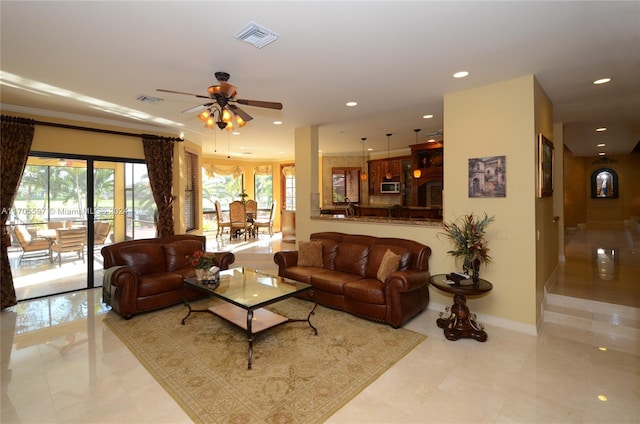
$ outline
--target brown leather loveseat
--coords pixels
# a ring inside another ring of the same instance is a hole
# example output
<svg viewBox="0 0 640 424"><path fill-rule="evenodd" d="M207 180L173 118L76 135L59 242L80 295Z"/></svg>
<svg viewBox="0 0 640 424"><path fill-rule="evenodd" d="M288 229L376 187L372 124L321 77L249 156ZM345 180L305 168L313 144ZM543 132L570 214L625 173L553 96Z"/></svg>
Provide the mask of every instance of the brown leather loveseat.
<svg viewBox="0 0 640 424"><path fill-rule="evenodd" d="M355 315L372 320L386 323L397 329L427 308L429 300L428 281L429 277L428 262L431 252L430 247L411 240L395 238L381 238L364 235L355 235L333 232L312 233L309 242L299 242L299 250L280 251L274 254L274 262L278 265L280 276L311 284L314 289L300 296L314 301L322 305L349 312Z"/></svg>
<svg viewBox="0 0 640 424"><path fill-rule="evenodd" d="M191 255L198 250L206 251L206 236L184 234L160 238L124 241L103 247L101 251L104 260L103 301L115 311L127 319L139 313L176 304L183 300L183 279L195 276L195 270L188 264L187 255ZM233 252L215 252L215 265L225 270L235 261ZM191 300L203 294L192 288L187 288L184 293L184 297Z"/></svg>

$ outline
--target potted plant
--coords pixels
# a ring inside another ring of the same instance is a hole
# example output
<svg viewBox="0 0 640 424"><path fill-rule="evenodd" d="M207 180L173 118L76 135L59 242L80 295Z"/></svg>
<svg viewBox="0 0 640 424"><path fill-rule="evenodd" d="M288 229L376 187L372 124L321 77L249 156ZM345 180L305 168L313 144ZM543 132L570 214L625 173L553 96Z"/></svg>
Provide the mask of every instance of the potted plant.
<svg viewBox="0 0 640 424"><path fill-rule="evenodd" d="M215 254L212 252L205 252L197 249L192 255L188 255L187 258L191 266L195 268L196 274L196 279L203 282L204 284L216 282L218 279L219 268L215 266Z"/></svg>
<svg viewBox="0 0 640 424"><path fill-rule="evenodd" d="M447 252L457 258L463 257L463 269L466 274L470 273L474 282L478 282L480 265L491 262L491 258L488 253L487 240L485 239L486 229L489 224L495 220L495 217L489 217L485 213L483 218L477 217L473 213L460 217L453 222L443 223L444 232L440 233L452 241L455 247Z"/></svg>

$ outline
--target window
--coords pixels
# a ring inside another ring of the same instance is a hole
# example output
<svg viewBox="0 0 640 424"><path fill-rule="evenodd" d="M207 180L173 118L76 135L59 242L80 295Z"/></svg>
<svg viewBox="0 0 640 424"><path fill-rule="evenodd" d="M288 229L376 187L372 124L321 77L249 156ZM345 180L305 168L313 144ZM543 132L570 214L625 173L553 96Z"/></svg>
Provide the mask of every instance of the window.
<svg viewBox="0 0 640 424"><path fill-rule="evenodd" d="M153 238L156 234L155 222L156 206L151 189L147 172L147 168L145 163L126 163L124 168L125 178L125 203L126 207L125 230L125 238L130 239Z"/></svg>
<svg viewBox="0 0 640 424"><path fill-rule="evenodd" d="M360 200L360 168L332 168L332 188L333 186L332 200L334 204L353 203L358 203Z"/></svg>
<svg viewBox="0 0 640 424"><path fill-rule="evenodd" d="M271 206L273 195L273 183L272 166L261 166L254 168L254 185L255 199L258 204L258 208L265 209Z"/></svg>
<svg viewBox="0 0 640 424"><path fill-rule="evenodd" d="M191 152L185 151L184 173L185 177L185 221L186 231L192 231L197 229L197 221L196 217L197 209L196 205L197 195L197 155Z"/></svg>
<svg viewBox="0 0 640 424"><path fill-rule="evenodd" d="M295 165L282 165L281 168L282 180L282 184L283 188L281 192L282 192L282 203L284 207L284 210L291 211L296 211L295 184Z"/></svg>

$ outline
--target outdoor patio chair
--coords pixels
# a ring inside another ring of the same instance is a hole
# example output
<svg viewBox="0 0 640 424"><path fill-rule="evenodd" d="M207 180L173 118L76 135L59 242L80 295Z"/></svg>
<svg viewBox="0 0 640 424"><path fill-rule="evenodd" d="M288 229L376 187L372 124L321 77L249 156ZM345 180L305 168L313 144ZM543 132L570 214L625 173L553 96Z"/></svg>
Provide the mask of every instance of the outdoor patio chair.
<svg viewBox="0 0 640 424"><path fill-rule="evenodd" d="M30 258L35 258L40 256L45 257L50 254L50 242L47 238L39 237L33 237L24 226L19 225L14 227L14 234L19 244L22 249L22 253L19 259L19 264L24 258L27 253L35 253L26 257Z"/></svg>
<svg viewBox="0 0 640 424"><path fill-rule="evenodd" d="M50 255L50 260L52 264L54 261L53 252L56 252L59 265L61 267L62 259L62 253L71 252L75 252L85 263L84 251L86 240L86 227L81 227L79 228L68 228L56 229L56 240L51 244Z"/></svg>

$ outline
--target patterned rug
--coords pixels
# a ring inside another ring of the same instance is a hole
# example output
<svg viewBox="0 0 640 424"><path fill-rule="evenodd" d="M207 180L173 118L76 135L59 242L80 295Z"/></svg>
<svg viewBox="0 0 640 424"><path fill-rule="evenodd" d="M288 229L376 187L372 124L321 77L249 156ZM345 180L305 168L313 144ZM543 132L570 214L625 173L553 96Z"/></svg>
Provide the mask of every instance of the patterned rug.
<svg viewBox="0 0 640 424"><path fill-rule="evenodd" d="M420 343L427 337L405 329L396 329L355 317L345 313L318 306L310 321L318 330L317 337L306 322L287 323L258 334L254 341L252 370L247 370L248 343L243 331L208 313L193 313L184 326L179 324L187 311L183 304L158 311L139 315L127 321L111 312L104 322L128 347L146 368L196 423L318 423L324 421ZM292 318L306 318L314 304L293 298L270 306L270 310ZM193 303L196 310L221 303L217 299L206 299Z"/></svg>

